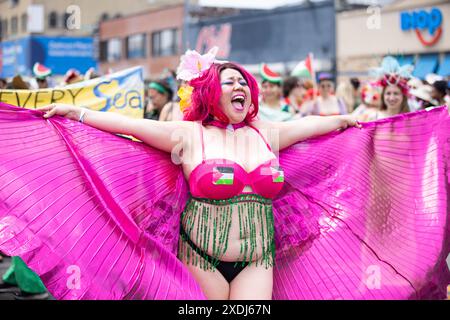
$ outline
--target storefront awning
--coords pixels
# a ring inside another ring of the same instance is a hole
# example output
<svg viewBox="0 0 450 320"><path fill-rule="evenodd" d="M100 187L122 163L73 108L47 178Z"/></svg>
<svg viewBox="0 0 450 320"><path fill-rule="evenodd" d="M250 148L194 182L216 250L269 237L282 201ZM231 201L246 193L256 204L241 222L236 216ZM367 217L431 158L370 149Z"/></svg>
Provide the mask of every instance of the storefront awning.
<svg viewBox="0 0 450 320"><path fill-rule="evenodd" d="M401 66L409 64L414 65L414 55L408 55L406 56L397 56L397 60Z"/></svg>
<svg viewBox="0 0 450 320"><path fill-rule="evenodd" d="M439 67L437 74L444 77L450 76L450 53L447 53L444 58L442 62Z"/></svg>
<svg viewBox="0 0 450 320"><path fill-rule="evenodd" d="M438 64L438 55L436 54L429 54L425 55L420 55L415 67L413 74L414 76L420 79L425 79L426 75L431 74L429 73L434 73Z"/></svg>

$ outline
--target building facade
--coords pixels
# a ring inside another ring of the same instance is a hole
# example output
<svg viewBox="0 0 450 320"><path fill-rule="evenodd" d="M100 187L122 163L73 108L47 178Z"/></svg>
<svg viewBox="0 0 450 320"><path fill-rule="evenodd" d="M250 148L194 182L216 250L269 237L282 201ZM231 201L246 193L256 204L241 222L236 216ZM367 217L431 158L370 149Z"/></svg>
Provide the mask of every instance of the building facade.
<svg viewBox="0 0 450 320"><path fill-rule="evenodd" d="M384 7L369 7L363 10L344 12L337 15L337 69L339 78L358 77L364 78L370 76L370 69L379 66L383 57L387 55L396 56L401 64L409 63L415 65L414 76L423 79L427 74L435 73L445 77L450 77L450 3L445 0L401 0Z"/></svg>
<svg viewBox="0 0 450 320"><path fill-rule="evenodd" d="M270 10L242 10L235 14L223 17L199 19L188 23L187 34L188 46L199 51L204 51L216 45L220 48L218 59L235 61L243 65L253 73L257 73L261 63L268 63L272 69L279 72L288 73L300 60L304 60L309 53L313 53L315 58L315 66L316 70L334 71L335 67L336 48L335 43L335 12L334 1L323 1L319 2L306 2L302 4L283 7Z"/></svg>
<svg viewBox="0 0 450 320"><path fill-rule="evenodd" d="M116 70L136 65L144 65L144 75L146 79L158 77L164 69L176 69L181 54L187 49L194 49L200 52L205 52L215 46L219 47L218 59L234 61L243 65L252 73L257 74L261 63L268 63L273 70L288 73L301 60L305 59L309 53L314 53L316 70L335 71L335 14L333 1L323 1L319 3L308 3L269 10L243 10L203 8L191 1L187 13L183 4L181 4L100 23L100 69L104 72L110 69Z"/></svg>
<svg viewBox="0 0 450 320"><path fill-rule="evenodd" d="M36 34L50 36L91 36L98 28L98 24L103 21L124 16L159 7L181 2L184 0L130 0L126 1L100 0L93 1L87 0L0 0L0 22L1 20L0 36L2 41L8 40L12 40Z"/></svg>
<svg viewBox="0 0 450 320"><path fill-rule="evenodd" d="M182 2L182 0L130 0L126 1L98 0L94 1L82 0L0 0L0 77L11 77L17 74L28 76L32 73L31 69L35 62L40 62L53 70L55 74L64 74L70 67L77 68L80 72L84 72L91 67L96 67L99 54L98 39L98 29L101 22L154 8Z"/></svg>
<svg viewBox="0 0 450 320"><path fill-rule="evenodd" d="M161 7L125 17L102 22L99 29L100 49L99 69L103 72L111 70L118 70L138 65L143 66L144 70L144 78L148 79L157 77L160 73L166 69L175 70L179 62L180 56L182 53L182 38L184 15L184 4L175 4Z"/></svg>

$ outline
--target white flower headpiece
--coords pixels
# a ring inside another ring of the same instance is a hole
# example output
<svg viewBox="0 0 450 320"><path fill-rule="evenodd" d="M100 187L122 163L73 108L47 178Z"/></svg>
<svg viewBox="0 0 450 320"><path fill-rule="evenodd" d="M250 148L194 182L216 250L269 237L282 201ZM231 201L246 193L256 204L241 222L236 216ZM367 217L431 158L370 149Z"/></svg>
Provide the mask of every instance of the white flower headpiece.
<svg viewBox="0 0 450 320"><path fill-rule="evenodd" d="M219 49L217 45L209 50L206 54L202 55L194 50L187 50L185 54L181 58L180 64L177 69L177 79L186 81L190 81L201 76L203 72L209 69L213 63L224 63L227 61L219 61L215 59L216 56Z"/></svg>

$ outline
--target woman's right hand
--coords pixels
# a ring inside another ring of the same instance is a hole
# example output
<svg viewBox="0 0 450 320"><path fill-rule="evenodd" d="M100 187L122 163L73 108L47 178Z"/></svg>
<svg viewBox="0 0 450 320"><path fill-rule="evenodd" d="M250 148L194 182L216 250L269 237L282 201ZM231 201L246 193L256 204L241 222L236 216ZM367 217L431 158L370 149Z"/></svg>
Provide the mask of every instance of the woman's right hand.
<svg viewBox="0 0 450 320"><path fill-rule="evenodd" d="M70 119L78 121L80 117L82 109L82 108L71 105L54 103L56 104L52 104L36 109L41 111L45 111L44 118L49 118L55 115L58 115L63 116Z"/></svg>

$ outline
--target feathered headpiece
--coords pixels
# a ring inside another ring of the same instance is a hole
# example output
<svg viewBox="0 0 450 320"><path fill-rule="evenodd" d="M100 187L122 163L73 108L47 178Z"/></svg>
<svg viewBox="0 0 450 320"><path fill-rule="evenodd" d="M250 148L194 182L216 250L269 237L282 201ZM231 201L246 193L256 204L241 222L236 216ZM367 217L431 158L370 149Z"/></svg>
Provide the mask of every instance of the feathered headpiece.
<svg viewBox="0 0 450 320"><path fill-rule="evenodd" d="M372 73L379 78L378 82L382 87L386 87L389 85L394 85L399 87L404 95L408 95L409 90L408 81L411 78L414 67L410 64L401 66L395 58L391 56L386 56L383 60L380 68L374 69Z"/></svg>

